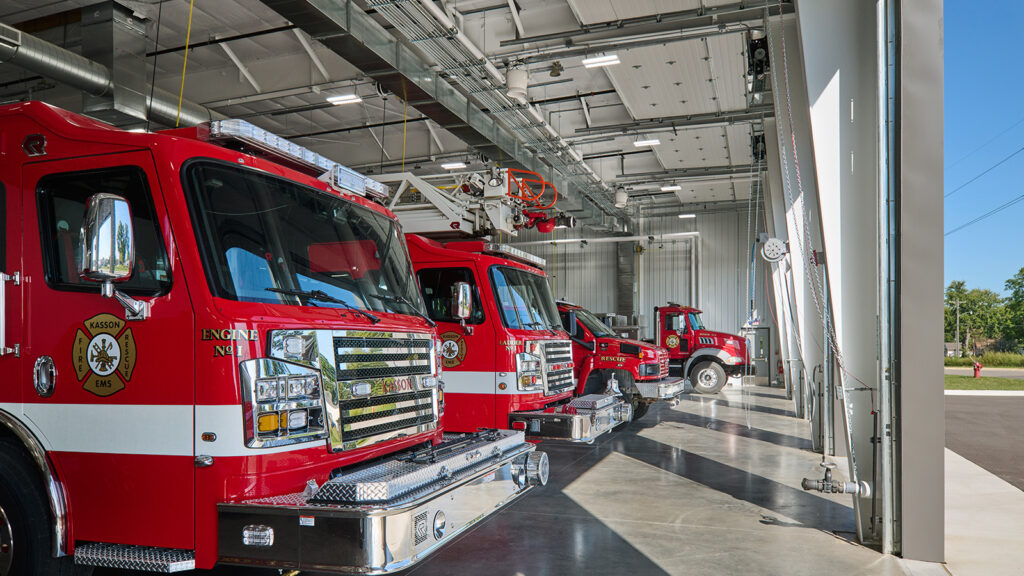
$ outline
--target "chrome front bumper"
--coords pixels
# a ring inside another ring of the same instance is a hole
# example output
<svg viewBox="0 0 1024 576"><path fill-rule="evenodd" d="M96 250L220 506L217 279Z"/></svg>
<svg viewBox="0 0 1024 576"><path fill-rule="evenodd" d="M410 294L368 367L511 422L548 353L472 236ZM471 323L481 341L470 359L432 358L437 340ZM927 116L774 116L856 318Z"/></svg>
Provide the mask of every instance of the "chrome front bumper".
<svg viewBox="0 0 1024 576"><path fill-rule="evenodd" d="M524 431L528 437L536 438L566 440L573 442L592 443L596 438L623 423L630 421L632 417L632 406L622 401L620 397L601 394L591 394L575 398L569 403L551 410L510 413L510 427Z"/></svg>
<svg viewBox="0 0 1024 576"><path fill-rule="evenodd" d="M668 377L664 379L656 381L636 381L635 385L641 396L646 399L654 399L658 400L674 398L685 391L686 383L685 379L676 377Z"/></svg>
<svg viewBox="0 0 1024 576"><path fill-rule="evenodd" d="M338 475L314 491L219 505L219 562L314 571L384 575L409 567L536 485L547 483L548 457L526 441L521 431L486 431L475 434L446 437L445 444L416 452L405 452L371 466Z"/></svg>

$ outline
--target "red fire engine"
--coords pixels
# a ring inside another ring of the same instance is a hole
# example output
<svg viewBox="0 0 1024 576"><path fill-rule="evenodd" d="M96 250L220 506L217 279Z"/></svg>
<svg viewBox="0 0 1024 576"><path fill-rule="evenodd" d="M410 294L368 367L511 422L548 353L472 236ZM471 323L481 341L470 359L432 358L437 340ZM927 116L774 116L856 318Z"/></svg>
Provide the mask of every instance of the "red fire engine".
<svg viewBox="0 0 1024 576"><path fill-rule="evenodd" d="M578 395L600 393L608 389L618 389L632 408L634 421L643 416L654 402L663 399L673 406L679 403L678 397L685 389L685 379L669 376L669 357L667 349L647 343L621 337L591 312L570 302L558 301L558 308L563 326L570 333L573 344L573 357L576 373Z"/></svg>
<svg viewBox="0 0 1024 576"><path fill-rule="evenodd" d="M392 213L363 196L386 194L380 184L244 122L226 121L159 134L131 133L36 102L0 107L0 522L0 574L62 574L74 564L168 571L211 567L217 562L327 571L385 573L408 567L546 477L548 460L520 432L495 430L442 438L439 343L425 314L402 234Z"/></svg>
<svg viewBox="0 0 1024 576"><path fill-rule="evenodd" d="M573 398L576 387L571 343L559 320L558 311L545 276L542 259L510 246L480 239L443 242L425 237L446 238L502 233L513 234L522 227L540 223L542 214L522 209L521 202L507 193L510 174L505 170L492 170L485 179L474 174L452 192L444 191L409 173L381 176L380 181L399 184L390 203L403 224L429 315L438 324L445 375L445 429L468 432L484 427L521 429L529 436L589 442L631 418L630 406L617 395L593 394ZM461 291L471 298L471 308L458 315L451 307L452 295ZM406 193L414 199L409 204L400 203Z"/></svg>
<svg viewBox="0 0 1024 576"><path fill-rule="evenodd" d="M727 377L742 376L748 367L746 340L742 336L707 330L701 319L701 310L669 302L667 306L655 307L654 314L656 325L656 342L668 350L671 363L682 365L682 374L690 380L695 390L702 393L717 393L727 382Z"/></svg>

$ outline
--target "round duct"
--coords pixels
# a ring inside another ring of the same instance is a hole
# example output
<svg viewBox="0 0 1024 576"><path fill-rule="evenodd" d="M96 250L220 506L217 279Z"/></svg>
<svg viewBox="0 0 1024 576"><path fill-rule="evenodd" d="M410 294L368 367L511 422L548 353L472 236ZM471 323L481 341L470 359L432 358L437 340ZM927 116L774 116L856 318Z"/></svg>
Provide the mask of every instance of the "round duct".
<svg viewBox="0 0 1024 576"><path fill-rule="evenodd" d="M507 92L507 96L521 102L525 102L527 98L527 92L529 77L529 73L525 66L520 63L516 63L509 67L506 76Z"/></svg>

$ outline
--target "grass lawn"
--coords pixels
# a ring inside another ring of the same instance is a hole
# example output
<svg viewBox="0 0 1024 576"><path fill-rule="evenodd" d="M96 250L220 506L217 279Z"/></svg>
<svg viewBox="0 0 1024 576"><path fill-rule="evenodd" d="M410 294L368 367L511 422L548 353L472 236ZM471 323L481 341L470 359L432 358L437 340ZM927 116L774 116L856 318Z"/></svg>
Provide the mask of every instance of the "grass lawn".
<svg viewBox="0 0 1024 576"><path fill-rule="evenodd" d="M1018 379L991 377L983 377L975 379L971 376L951 375L945 375L945 388L952 390L1024 390L1024 380Z"/></svg>

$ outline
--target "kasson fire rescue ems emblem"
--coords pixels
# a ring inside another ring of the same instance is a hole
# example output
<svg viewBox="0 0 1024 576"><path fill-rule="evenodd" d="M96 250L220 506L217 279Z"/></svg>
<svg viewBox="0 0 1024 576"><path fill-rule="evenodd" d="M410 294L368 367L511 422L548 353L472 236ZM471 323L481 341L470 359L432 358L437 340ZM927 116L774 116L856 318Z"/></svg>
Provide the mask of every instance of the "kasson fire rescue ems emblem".
<svg viewBox="0 0 1024 576"><path fill-rule="evenodd" d="M440 335L442 341L441 346L442 366L445 368L452 368L460 365L465 357L467 346L463 335L454 331L448 331Z"/></svg>
<svg viewBox="0 0 1024 576"><path fill-rule="evenodd" d="M137 357L135 341L131 328L127 328L124 321L111 314L99 314L85 321L82 328L77 330L72 353L72 359L77 379L85 389L99 396L109 396L123 389L131 378Z"/></svg>

